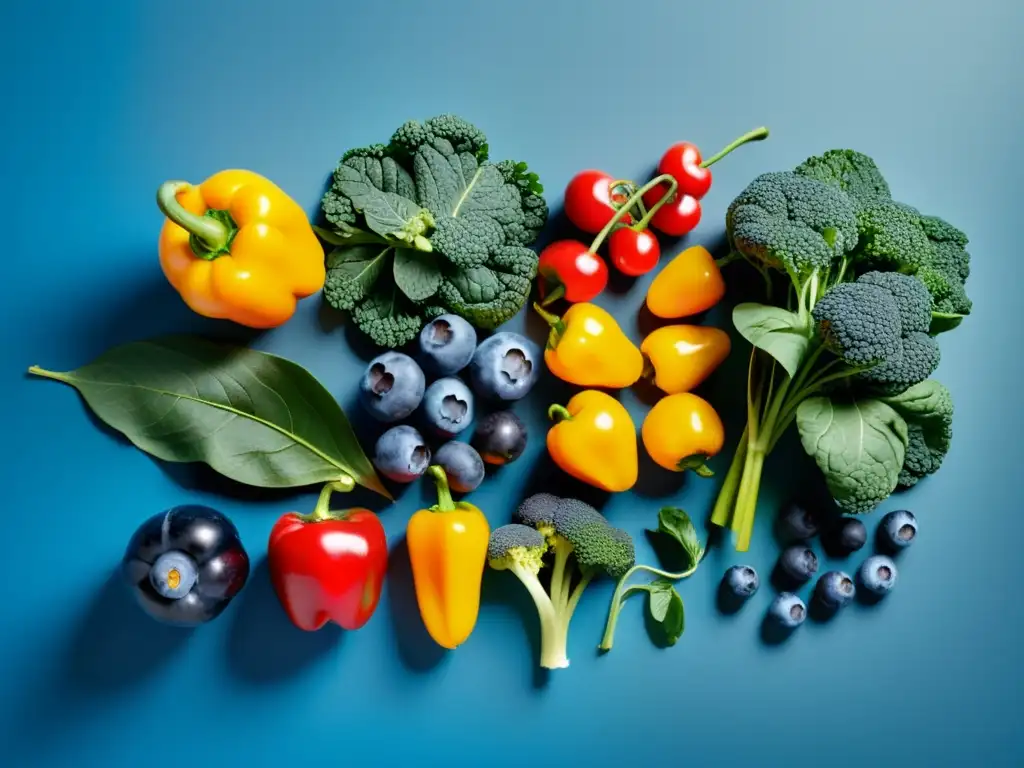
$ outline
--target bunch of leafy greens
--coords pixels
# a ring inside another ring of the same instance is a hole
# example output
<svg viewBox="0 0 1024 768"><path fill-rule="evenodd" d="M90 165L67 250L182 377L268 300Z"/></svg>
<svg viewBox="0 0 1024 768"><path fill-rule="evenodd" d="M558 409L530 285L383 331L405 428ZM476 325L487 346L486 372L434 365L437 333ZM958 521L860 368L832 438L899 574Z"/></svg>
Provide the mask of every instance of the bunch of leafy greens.
<svg viewBox="0 0 1024 768"><path fill-rule="evenodd" d="M932 377L941 360L937 336L957 327L973 308L965 287L971 269L967 235L947 222L894 199L888 183L871 157L849 149L836 149L807 160L791 171L763 173L731 202L725 221L732 257L751 265L764 275L767 303L743 303L734 308L733 324L752 346L747 383L747 423L712 514L712 523L735 531L737 550L749 548L764 461L794 420L804 449L815 460L840 511L857 514L870 511L900 487L908 487L938 470L951 445L953 402L947 389Z"/></svg>
<svg viewBox="0 0 1024 768"><path fill-rule="evenodd" d="M321 204L328 226L316 230L334 249L328 254L324 295L329 304L348 313L356 326L380 346L396 348L412 340L427 320L447 312L458 314L480 329L492 330L517 313L526 302L537 270L538 255L530 247L547 221L548 210L537 175L521 162L489 160L486 137L477 127L455 115L441 115L421 122L411 120L400 127L387 143L345 151Z"/></svg>

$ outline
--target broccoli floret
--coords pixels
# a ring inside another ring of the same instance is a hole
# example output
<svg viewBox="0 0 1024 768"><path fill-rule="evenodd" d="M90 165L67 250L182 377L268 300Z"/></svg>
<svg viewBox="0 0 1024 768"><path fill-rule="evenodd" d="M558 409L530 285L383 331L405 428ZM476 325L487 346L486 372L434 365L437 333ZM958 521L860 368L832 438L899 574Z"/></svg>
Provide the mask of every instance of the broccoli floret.
<svg viewBox="0 0 1024 768"><path fill-rule="evenodd" d="M930 252L915 275L925 284L933 298L933 312L941 315L962 316L970 314L973 304L967 294L965 285L970 275L970 255L966 248L969 240L964 233L939 217L923 216L921 220L924 231L931 244ZM959 318L945 318L948 322L946 327L954 325Z"/></svg>
<svg viewBox="0 0 1024 768"><path fill-rule="evenodd" d="M540 493L525 499L517 511L518 522L498 529L492 534L489 559L493 568L514 570L531 592L541 617L542 633L541 666L550 669L568 666L567 639L571 618L584 591L592 580L606 574L618 578L634 565L634 544L628 533L611 525L599 511L583 501ZM531 567L546 550L553 554L549 587L545 593Z"/></svg>
<svg viewBox="0 0 1024 768"><path fill-rule="evenodd" d="M393 349L400 347L411 341L418 335L428 316L422 308L414 305L402 296L396 286L391 284L386 287L375 291L353 307L351 317L356 326L376 344L384 348Z"/></svg>
<svg viewBox="0 0 1024 768"><path fill-rule="evenodd" d="M856 380L866 385L865 388L875 393L897 394L925 380L934 373L940 362L940 349L935 338L926 333L914 331L904 335L900 340L900 349L898 353L866 371L856 374Z"/></svg>
<svg viewBox="0 0 1024 768"><path fill-rule="evenodd" d="M795 173L809 178L813 178L839 188L850 197L858 208L876 201L892 198L890 188L874 160L865 154L848 149L832 149L819 156L809 158L795 169Z"/></svg>
<svg viewBox="0 0 1024 768"><path fill-rule="evenodd" d="M902 331L899 310L891 292L880 286L869 283L839 283L819 300L813 310L813 316L826 347L849 365L860 368L875 366L883 362L897 359L900 355Z"/></svg>
<svg viewBox="0 0 1024 768"><path fill-rule="evenodd" d="M928 332L931 321L931 297L925 286L916 278L897 272L870 271L857 278L857 283L869 283L886 289L893 295L899 312L902 334L914 331Z"/></svg>
<svg viewBox="0 0 1024 768"><path fill-rule="evenodd" d="M881 200L861 208L858 212L859 241L855 256L857 262L869 268L891 269L911 273L917 270L927 259L931 250L931 245L922 226L919 212L911 206L891 200Z"/></svg>

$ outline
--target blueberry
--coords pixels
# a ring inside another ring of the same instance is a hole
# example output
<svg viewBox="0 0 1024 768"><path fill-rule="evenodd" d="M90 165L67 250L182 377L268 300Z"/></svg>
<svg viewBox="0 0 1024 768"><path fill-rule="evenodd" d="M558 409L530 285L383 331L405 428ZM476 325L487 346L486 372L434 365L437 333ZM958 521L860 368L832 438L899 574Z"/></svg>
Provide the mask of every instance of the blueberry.
<svg viewBox="0 0 1024 768"><path fill-rule="evenodd" d="M440 436L451 438L460 433L470 425L474 418L474 395L462 380L457 377L451 376L438 379L427 388L423 400L424 416L429 427Z"/></svg>
<svg viewBox="0 0 1024 768"><path fill-rule="evenodd" d="M746 565L731 566L726 572L724 581L731 594L738 598L745 599L751 597L759 588L759 576L753 567Z"/></svg>
<svg viewBox="0 0 1024 768"><path fill-rule="evenodd" d="M853 579L843 571L829 571L822 575L815 586L815 596L823 605L830 609L837 609L846 605L854 598L856 590Z"/></svg>
<svg viewBox="0 0 1024 768"><path fill-rule="evenodd" d="M373 463L380 472L393 481L403 483L409 483L420 477L429 465L431 460L431 451L419 431L409 425L399 425L389 429L380 436L376 443Z"/></svg>
<svg viewBox="0 0 1024 768"><path fill-rule="evenodd" d="M887 594L895 585L898 578L898 570L893 560L886 555L875 555L867 559L861 566L858 573L859 579L863 587L873 594L880 596Z"/></svg>
<svg viewBox="0 0 1024 768"><path fill-rule="evenodd" d="M434 458L434 463L441 466L445 471L448 478L449 486L452 490L461 493L467 493L476 489L484 479L485 469L483 460L477 451L468 443L456 441L448 441L438 449Z"/></svg>
<svg viewBox="0 0 1024 768"><path fill-rule="evenodd" d="M883 544L889 548L897 551L910 546L916 538L917 524L915 516L907 510L896 510L885 515L880 522L878 530L879 536Z"/></svg>
<svg viewBox="0 0 1024 768"><path fill-rule="evenodd" d="M782 553L779 560L779 565L785 575L786 575L797 583L804 583L814 576L818 569L819 565L817 556L810 548L802 544L788 546Z"/></svg>
<svg viewBox="0 0 1024 768"><path fill-rule="evenodd" d="M518 400L527 394L535 383L540 372L542 359L539 347L521 334L509 332L499 332L481 342L474 352L470 368L471 381L475 391L483 398L506 400Z"/></svg>
<svg viewBox="0 0 1024 768"><path fill-rule="evenodd" d="M830 535L830 541L838 552L844 554L850 554L859 550L864 546L867 536L866 528L861 520L850 517L843 517L838 522L835 528Z"/></svg>
<svg viewBox="0 0 1024 768"><path fill-rule="evenodd" d="M490 413L480 421L473 438L473 444L477 449L485 462L496 465L503 465L515 460L521 455L527 444L527 430L521 420L511 411L506 410Z"/></svg>
<svg viewBox="0 0 1024 768"><path fill-rule="evenodd" d="M409 356L400 352L388 351L373 359L367 367L360 383L360 400L367 411L376 419L382 422L391 423L404 419L414 412L419 405L424 395L425 385L425 376L419 365Z"/></svg>
<svg viewBox="0 0 1024 768"><path fill-rule="evenodd" d="M435 318L424 326L419 335L419 358L424 368L436 376L448 376L459 372L470 363L477 345L477 334L475 328L466 320L460 316L452 314L445 314Z"/></svg>
<svg viewBox="0 0 1024 768"><path fill-rule="evenodd" d="M789 506L780 518L780 526L784 537L788 540L808 540L814 538L818 533L819 528L815 516L808 511L803 506L794 503Z"/></svg>
<svg viewBox="0 0 1024 768"><path fill-rule="evenodd" d="M782 592L775 597L770 606L768 614L771 619L783 627L789 629L793 629L800 626L806 618L807 608L803 600L798 596L789 592Z"/></svg>

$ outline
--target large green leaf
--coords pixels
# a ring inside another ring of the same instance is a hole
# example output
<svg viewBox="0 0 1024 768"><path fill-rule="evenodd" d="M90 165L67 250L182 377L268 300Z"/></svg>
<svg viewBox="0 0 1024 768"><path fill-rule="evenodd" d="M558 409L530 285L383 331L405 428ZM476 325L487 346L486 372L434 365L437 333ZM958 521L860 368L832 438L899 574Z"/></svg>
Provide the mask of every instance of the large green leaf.
<svg viewBox="0 0 1024 768"><path fill-rule="evenodd" d="M799 316L780 307L770 306L750 302L737 305L733 311L733 323L740 334L754 346L768 353L780 363L791 378L795 377L807 353L809 338L806 323L802 322Z"/></svg>
<svg viewBox="0 0 1024 768"><path fill-rule="evenodd" d="M92 362L73 371L55 372L33 366L29 372L74 386L97 416L142 450L162 460L173 462L204 462L218 472L241 483L262 487L296 487L339 480L348 474L357 483L390 499L339 404L309 372L290 360L252 349L214 342L194 336L175 335L128 343L108 350Z"/></svg>

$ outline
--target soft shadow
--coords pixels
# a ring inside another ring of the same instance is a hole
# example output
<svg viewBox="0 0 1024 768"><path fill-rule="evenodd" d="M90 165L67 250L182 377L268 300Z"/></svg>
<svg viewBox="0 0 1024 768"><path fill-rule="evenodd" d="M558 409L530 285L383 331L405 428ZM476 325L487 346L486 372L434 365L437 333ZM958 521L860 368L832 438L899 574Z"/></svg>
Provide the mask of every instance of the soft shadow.
<svg viewBox="0 0 1024 768"><path fill-rule="evenodd" d="M689 472L676 472L665 469L652 460L646 451L640 443L638 459L638 480L631 490L635 495L646 498L663 498L677 494L686 483Z"/></svg>
<svg viewBox="0 0 1024 768"><path fill-rule="evenodd" d="M128 586L121 580L119 571L115 569L94 596L77 626L72 629L66 650L66 680L74 687L87 694L98 694L127 688L152 675L176 653L181 651L195 629L163 624L149 617L135 601Z"/></svg>
<svg viewBox="0 0 1024 768"><path fill-rule="evenodd" d="M512 609L516 617L516 625L508 631L522 631L526 636L530 649L530 658L532 662L532 683L535 688L543 688L549 681L551 671L539 666L541 640L539 618L536 606L523 585L514 575L508 572L500 572L488 567L485 571L483 577L481 598L484 605L498 605ZM550 571L550 567L545 567L544 571Z"/></svg>
<svg viewBox="0 0 1024 768"><path fill-rule="evenodd" d="M416 596L407 542L404 535L392 546L389 556L387 580L387 602L400 659L407 669L416 672L426 672L437 666L446 656L446 649L437 644L429 635L422 621Z"/></svg>
<svg viewBox="0 0 1024 768"><path fill-rule="evenodd" d="M859 605L871 607L879 605L885 598L885 594L877 594L872 592L860 585L855 594L855 600Z"/></svg>
<svg viewBox="0 0 1024 768"><path fill-rule="evenodd" d="M795 632L797 628L790 629L780 624L769 615L765 615L760 626L760 636L762 641L765 645L774 646L780 645L790 638Z"/></svg>
<svg viewBox="0 0 1024 768"><path fill-rule="evenodd" d="M622 295L626 294L633 289L637 281L637 277L628 275L613 266L609 262L609 278L606 290L609 294ZM602 258L608 260L606 254L602 254Z"/></svg>
<svg viewBox="0 0 1024 768"><path fill-rule="evenodd" d="M731 591L723 580L719 582L716 595L716 606L719 612L726 615L734 615L739 612L748 601L737 595Z"/></svg>
<svg viewBox="0 0 1024 768"><path fill-rule="evenodd" d="M346 314L330 305L321 293L318 303L317 314L317 320L321 330L326 334L330 334L339 328L347 327L346 320Z"/></svg>
<svg viewBox="0 0 1024 768"><path fill-rule="evenodd" d="M821 566L819 557L819 573L814 574L810 579L803 581L794 578L784 571L781 565L781 560L777 560L772 569L769 579L771 586L778 592L798 592L811 581L815 580L820 574L820 570Z"/></svg>
<svg viewBox="0 0 1024 768"><path fill-rule="evenodd" d="M543 492L566 498L574 498L585 502L599 510L603 508L612 494L578 480L562 470L546 451L539 455L526 481L515 506L521 501L534 494Z"/></svg>
<svg viewBox="0 0 1024 768"><path fill-rule="evenodd" d="M808 618L817 623L827 623L833 620L843 609L839 607L832 607L826 604L813 593L807 601L808 607Z"/></svg>
<svg viewBox="0 0 1024 768"><path fill-rule="evenodd" d="M235 599L239 604L233 607L233 616L226 643L227 668L236 676L244 681L256 684L269 684L291 677L330 653L335 649L343 633L340 627L330 622L315 633L304 631L292 624L276 596L270 579L268 562L265 556L255 565L246 587Z"/></svg>

